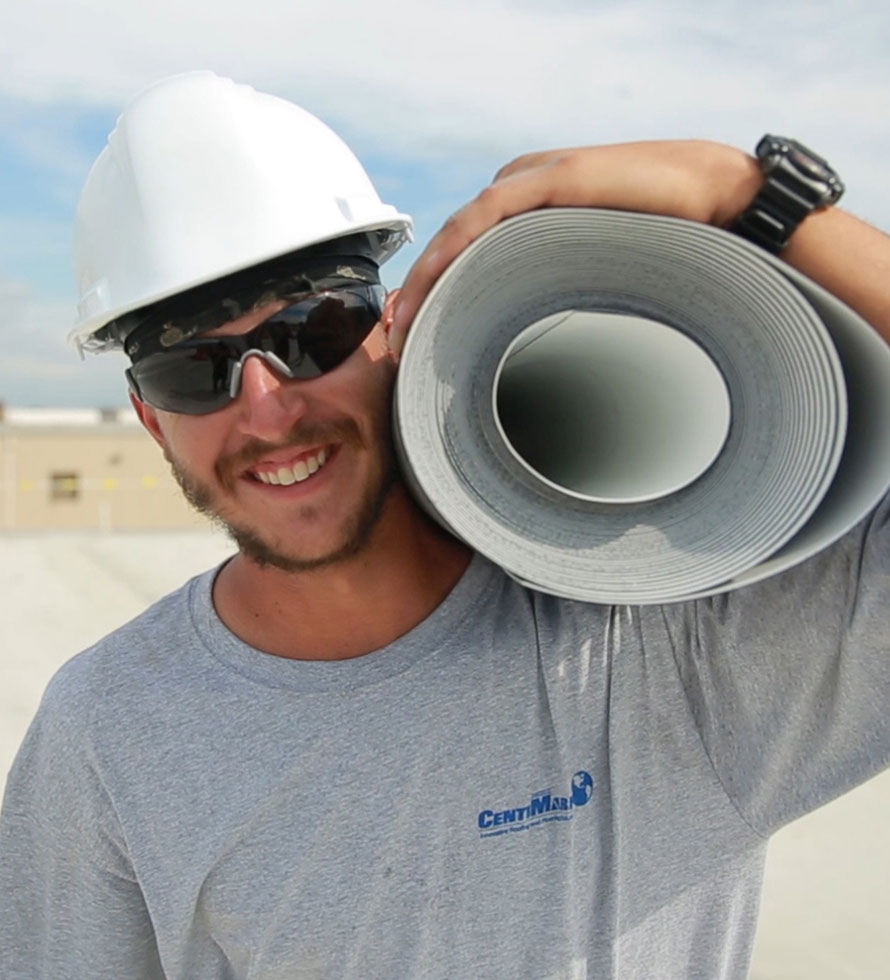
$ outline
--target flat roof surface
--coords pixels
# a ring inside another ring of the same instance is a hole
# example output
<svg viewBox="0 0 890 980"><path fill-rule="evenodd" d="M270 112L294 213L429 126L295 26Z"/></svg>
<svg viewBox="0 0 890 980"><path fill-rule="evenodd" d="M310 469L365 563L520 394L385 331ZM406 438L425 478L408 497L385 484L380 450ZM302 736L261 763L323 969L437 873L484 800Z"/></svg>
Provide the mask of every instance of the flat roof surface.
<svg viewBox="0 0 890 980"><path fill-rule="evenodd" d="M225 536L214 531L122 533L70 532L0 535L0 780L4 778L49 678L62 663L198 573L221 562L234 548ZM890 977L890 936L887 925L890 902L890 862L890 776L889 772L778 833L770 845L761 920L751 980L879 980Z"/></svg>

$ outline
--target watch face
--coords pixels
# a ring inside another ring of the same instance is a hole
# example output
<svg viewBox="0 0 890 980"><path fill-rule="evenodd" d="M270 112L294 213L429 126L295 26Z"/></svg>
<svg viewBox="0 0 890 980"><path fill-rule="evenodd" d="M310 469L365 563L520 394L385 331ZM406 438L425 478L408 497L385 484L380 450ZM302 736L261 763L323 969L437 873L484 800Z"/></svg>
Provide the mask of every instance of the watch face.
<svg viewBox="0 0 890 980"><path fill-rule="evenodd" d="M796 166L805 173L818 180L829 181L835 175L824 160L801 144L789 141L788 159Z"/></svg>
<svg viewBox="0 0 890 980"><path fill-rule="evenodd" d="M763 171L767 176L787 169L809 185L819 196L817 207L836 202L844 192L844 186L826 160L798 141L788 138L767 134L760 139L755 151L760 160Z"/></svg>

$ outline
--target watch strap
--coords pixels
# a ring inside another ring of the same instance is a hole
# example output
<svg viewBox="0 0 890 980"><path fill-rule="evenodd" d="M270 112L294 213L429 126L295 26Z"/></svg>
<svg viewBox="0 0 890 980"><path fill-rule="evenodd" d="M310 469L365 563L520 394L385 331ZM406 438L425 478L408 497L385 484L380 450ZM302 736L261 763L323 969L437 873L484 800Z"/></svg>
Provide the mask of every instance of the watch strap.
<svg viewBox="0 0 890 980"><path fill-rule="evenodd" d="M843 191L843 185L829 169L826 182L803 174L785 155L765 162L764 183L750 205L730 226L730 230L774 254L779 254L797 228L810 213L836 201ZM758 157L764 141L774 138L766 136L758 146ZM800 144L791 144L801 149Z"/></svg>
<svg viewBox="0 0 890 980"><path fill-rule="evenodd" d="M806 196L808 188L785 168L784 180L779 182L774 173L767 175L764 184L750 205L732 224L731 231L753 242L774 254L778 254L787 244L792 234L807 216L819 205L819 201Z"/></svg>

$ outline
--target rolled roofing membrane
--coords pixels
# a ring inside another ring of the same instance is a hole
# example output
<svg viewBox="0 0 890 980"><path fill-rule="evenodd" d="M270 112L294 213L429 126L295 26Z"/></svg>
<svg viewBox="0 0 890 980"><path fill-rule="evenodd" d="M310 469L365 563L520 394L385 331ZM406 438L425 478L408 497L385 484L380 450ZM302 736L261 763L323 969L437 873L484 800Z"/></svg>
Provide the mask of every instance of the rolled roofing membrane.
<svg viewBox="0 0 890 980"><path fill-rule="evenodd" d="M790 567L830 544L862 518L890 485L890 349L859 316L816 285L761 250L717 228L665 217L587 209L550 209L521 215L492 228L456 259L437 283L415 319L404 350L396 388L395 438L410 487L434 518L519 580L538 590L585 601L644 604L676 601L735 589Z"/></svg>

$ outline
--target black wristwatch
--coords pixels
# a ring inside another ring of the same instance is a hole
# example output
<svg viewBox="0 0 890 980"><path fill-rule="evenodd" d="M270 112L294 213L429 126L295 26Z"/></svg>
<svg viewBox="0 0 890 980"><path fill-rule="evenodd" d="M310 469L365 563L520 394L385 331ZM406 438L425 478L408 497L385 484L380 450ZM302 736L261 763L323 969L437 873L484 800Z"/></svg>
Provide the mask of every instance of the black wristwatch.
<svg viewBox="0 0 890 980"><path fill-rule="evenodd" d="M730 226L730 230L776 255L786 246L792 234L805 218L813 211L837 203L844 191L844 185L827 162L802 144L792 139L766 134L759 140L755 152L765 176L764 184L750 205Z"/></svg>

